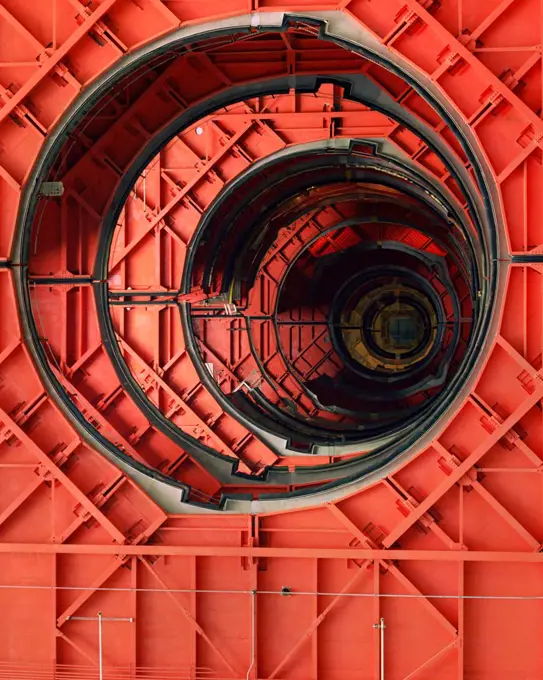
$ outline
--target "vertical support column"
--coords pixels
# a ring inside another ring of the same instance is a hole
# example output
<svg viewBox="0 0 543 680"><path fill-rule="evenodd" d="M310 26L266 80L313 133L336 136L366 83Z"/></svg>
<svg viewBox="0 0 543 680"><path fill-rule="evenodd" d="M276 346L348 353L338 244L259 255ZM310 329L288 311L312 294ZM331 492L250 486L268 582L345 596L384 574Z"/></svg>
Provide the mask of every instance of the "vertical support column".
<svg viewBox="0 0 543 680"><path fill-rule="evenodd" d="M69 237L68 223L69 221L68 208L69 199L67 195L64 200L61 200L60 207L60 236L61 240L60 251L61 256L60 271L64 272L68 270L68 249L69 245L68 241ZM78 255L80 256L81 250L81 240L79 237L77 244ZM83 274L83 269L76 273ZM81 236L81 232L79 232L79 236Z"/></svg>
<svg viewBox="0 0 543 680"><path fill-rule="evenodd" d="M458 540L460 545L463 546L464 544L464 486L461 484L459 484L459 536Z"/></svg>
<svg viewBox="0 0 543 680"><path fill-rule="evenodd" d="M133 556L131 560L131 586L132 590L131 607L131 616L134 623L132 631L132 647L130 677L137 677L137 606L138 566L139 561L137 556Z"/></svg>
<svg viewBox="0 0 543 680"><path fill-rule="evenodd" d="M155 267L155 280L158 291L162 286L163 271L162 252L162 248L166 246L166 239L162 239L163 231L159 223L153 230ZM155 372L160 372L161 356L161 341L162 333L161 322L164 314L162 306L158 305L154 309L155 320L154 327L153 357L152 366ZM159 408L163 408L162 400L165 396L158 383L153 381L156 392L156 402ZM142 181L143 187L144 215L146 214L147 208L147 193L146 188L147 180L146 176L147 168L143 173Z"/></svg>
<svg viewBox="0 0 543 680"><path fill-rule="evenodd" d="M57 554L51 554L51 591L52 625L52 649L51 660L53 669L52 674L53 679L56 678L56 674L58 662L57 655L58 640L57 619L57 564ZM51 486L50 520L51 524L51 537L52 542L56 542L56 532L55 493L56 481L53 480Z"/></svg>
<svg viewBox="0 0 543 680"><path fill-rule="evenodd" d="M197 621L197 593L196 591L198 586L197 581L197 557L193 556L191 559L191 572L190 587L192 591L189 596L190 600L190 610L194 621ZM196 677L196 671L198 664L198 634L197 629L194 625L192 628L192 650L191 667L190 671L191 675L191 679Z"/></svg>
<svg viewBox="0 0 543 680"><path fill-rule="evenodd" d="M57 606L57 558L57 553L52 553L51 558L52 562L51 567L51 584L52 614L52 630L53 634L52 647L52 654L53 678L56 678L58 660L57 656L58 652Z"/></svg>
<svg viewBox="0 0 543 680"><path fill-rule="evenodd" d="M319 628L317 627L311 639L312 653L313 674L314 680L318 679L319 644ZM319 615L319 580L318 576L319 566L319 561L317 557L315 560L315 568L314 587L315 595L313 615L313 619L316 620Z"/></svg>
<svg viewBox="0 0 543 680"><path fill-rule="evenodd" d="M98 640L99 662L99 680L103 680L103 646L102 623L102 613L98 612Z"/></svg>
<svg viewBox="0 0 543 680"><path fill-rule="evenodd" d="M375 680L380 680L381 674L380 643L380 637L378 628L381 617L380 606L380 572L379 561L375 560L373 563L373 590L374 596L373 601L374 615L375 643L373 647L375 651L374 658L374 676Z"/></svg>
<svg viewBox="0 0 543 680"><path fill-rule="evenodd" d="M258 678L257 649L257 604L258 578L258 573L259 559L250 559L250 572L251 606L250 611L251 625L250 663L247 673L246 680L255 680ZM253 515L250 519L250 537L249 539L252 544L259 545L259 518Z"/></svg>
<svg viewBox="0 0 543 680"><path fill-rule="evenodd" d="M457 647L458 651L457 662L457 674L458 680L463 680L464 676L464 604L465 582L465 565L463 561L459 561L458 566L458 608Z"/></svg>
<svg viewBox="0 0 543 680"><path fill-rule="evenodd" d="M82 286L79 290L80 296L78 308L79 308L78 340L77 351L77 360L80 359L88 348L86 344L87 330L89 323L87 307L91 304L92 295L91 289L87 290L86 286ZM81 206L78 206L79 219L77 224L78 228L77 245L78 243L77 254L77 271L81 274L86 273L86 264L84 260L84 254L82 245L84 236L84 228L81 220L82 210Z"/></svg>
<svg viewBox="0 0 543 680"><path fill-rule="evenodd" d="M128 242L128 233L127 222L132 220L132 207L135 201L129 201L123 206L124 220L121 220L121 226L118 238L119 243L125 248ZM118 321L120 334L124 337L126 329L125 326L127 309L125 306L121 306L119 313L119 317ZM126 290L127 284L126 280L127 276L126 259L122 259L120 266L120 285L122 290ZM111 246L115 246L114 242Z"/></svg>
<svg viewBox="0 0 543 680"><path fill-rule="evenodd" d="M68 337L68 332L78 332L75 328L70 329L68 322L68 291L64 285L57 290L60 297L61 319L60 358L60 367L63 373L66 371L67 366L68 348L69 344ZM61 242L60 251L61 255L60 270L60 275L65 276L68 269L68 241L69 237L67 207L67 200L62 200L60 207L60 236Z"/></svg>

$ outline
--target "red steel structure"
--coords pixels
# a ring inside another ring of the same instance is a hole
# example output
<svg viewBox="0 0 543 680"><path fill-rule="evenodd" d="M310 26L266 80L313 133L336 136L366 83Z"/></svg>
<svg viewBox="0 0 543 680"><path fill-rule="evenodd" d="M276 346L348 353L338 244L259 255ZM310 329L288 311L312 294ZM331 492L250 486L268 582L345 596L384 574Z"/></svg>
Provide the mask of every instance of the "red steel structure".
<svg viewBox="0 0 543 680"><path fill-rule="evenodd" d="M539 0L216 0L0 0L0 678L24 680L291 680L446 678L540 678L543 586L543 393L542 62L543 6Z"/></svg>

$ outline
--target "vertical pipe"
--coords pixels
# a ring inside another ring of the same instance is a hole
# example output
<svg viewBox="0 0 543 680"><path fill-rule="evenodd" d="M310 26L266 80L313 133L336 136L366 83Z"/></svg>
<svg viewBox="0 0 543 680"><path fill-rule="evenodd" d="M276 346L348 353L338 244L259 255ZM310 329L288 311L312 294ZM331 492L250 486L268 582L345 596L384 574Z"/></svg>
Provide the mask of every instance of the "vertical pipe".
<svg viewBox="0 0 543 680"><path fill-rule="evenodd" d="M384 635L385 625L384 618L380 618L380 638L381 642L380 646L381 664L381 680L384 680L385 676L385 672L384 649Z"/></svg>
<svg viewBox="0 0 543 680"><path fill-rule="evenodd" d="M102 613L98 611L98 615L99 645L99 680L103 680L103 650L102 645L103 641L102 634Z"/></svg>
<svg viewBox="0 0 543 680"><path fill-rule="evenodd" d="M373 566L373 607L375 619L374 620L379 621L381 614L380 587L380 567L379 563L374 561ZM375 680L380 680L381 676L381 650L380 633L376 643L372 640L372 649L377 648L377 653L372 654L373 660L372 678ZM377 628L379 624L374 624L374 628Z"/></svg>
<svg viewBox="0 0 543 680"><path fill-rule="evenodd" d="M246 680L250 680L250 675L254 667L255 663L255 651L256 653L255 636L256 630L255 611L256 607L255 606L256 591L252 589L251 594L251 660L250 665L247 671Z"/></svg>
<svg viewBox="0 0 543 680"><path fill-rule="evenodd" d="M379 674L380 680L385 680L385 659L384 654L385 650L384 633L386 627L385 622L382 616L379 623L373 625L374 629L379 629L380 637L379 652L380 650L380 667Z"/></svg>
<svg viewBox="0 0 543 680"><path fill-rule="evenodd" d="M385 680L385 671L384 648L384 637L385 625L384 618L381 617L380 622L380 647L381 669L381 680Z"/></svg>

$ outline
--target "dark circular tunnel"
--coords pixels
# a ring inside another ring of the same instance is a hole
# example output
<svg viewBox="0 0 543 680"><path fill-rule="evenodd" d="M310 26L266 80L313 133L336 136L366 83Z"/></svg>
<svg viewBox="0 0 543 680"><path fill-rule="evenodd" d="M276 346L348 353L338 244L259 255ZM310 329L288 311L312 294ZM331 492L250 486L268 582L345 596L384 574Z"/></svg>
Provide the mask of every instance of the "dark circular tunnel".
<svg viewBox="0 0 543 680"><path fill-rule="evenodd" d="M460 366L470 343L481 273L474 248L470 246L470 228L442 194L400 162L380 155L377 147L352 148L346 153L310 153L279 161L248 176L234 191L223 193L209 211L193 246L193 268L185 268L185 291L201 287L208 296L204 306L193 306L189 314L195 327L219 323L229 316L242 324L237 332L247 334L258 373L258 384L247 383L248 394L259 391L252 415L258 425L259 415L272 427L274 422L296 429L291 438L295 446L310 448L315 440L366 445L410 426L430 409ZM307 223L315 224L315 235L292 252L264 313L259 289L269 257L286 235ZM269 327L287 372L295 379L303 399L297 402L282 395L274 373L266 368L258 337ZM293 356L292 334L299 336L298 345L321 340L314 360ZM243 411L248 399L237 399L238 408Z"/></svg>

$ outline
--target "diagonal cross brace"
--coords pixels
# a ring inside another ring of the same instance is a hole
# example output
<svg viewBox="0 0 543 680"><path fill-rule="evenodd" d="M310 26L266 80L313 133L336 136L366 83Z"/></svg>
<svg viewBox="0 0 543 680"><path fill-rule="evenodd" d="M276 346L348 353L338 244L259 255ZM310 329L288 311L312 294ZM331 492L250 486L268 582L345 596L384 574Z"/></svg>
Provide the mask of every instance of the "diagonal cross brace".
<svg viewBox="0 0 543 680"><path fill-rule="evenodd" d="M241 675L229 662L224 655L212 641L195 619L191 612L184 606L161 577L151 565L146 558L140 557L140 561L159 583L178 608L183 614L194 629L208 644L211 648L233 675L235 677L240 677Z"/></svg>
<svg viewBox="0 0 543 680"><path fill-rule="evenodd" d="M390 532L383 541L383 547L389 548L409 529L451 488L479 461L496 442L500 439L539 401L543 398L543 383L538 381L533 393L526 398L509 417L504 420L502 424L495 428L475 450L436 487L434 491L430 494L403 520Z"/></svg>
<svg viewBox="0 0 543 680"><path fill-rule="evenodd" d="M126 542L125 536L92 502L70 478L61 470L57 466L51 459L22 429L13 419L10 415L0 408L0 420L9 427L15 436L40 462L73 496L96 520L112 537L117 543L122 544Z"/></svg>

